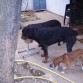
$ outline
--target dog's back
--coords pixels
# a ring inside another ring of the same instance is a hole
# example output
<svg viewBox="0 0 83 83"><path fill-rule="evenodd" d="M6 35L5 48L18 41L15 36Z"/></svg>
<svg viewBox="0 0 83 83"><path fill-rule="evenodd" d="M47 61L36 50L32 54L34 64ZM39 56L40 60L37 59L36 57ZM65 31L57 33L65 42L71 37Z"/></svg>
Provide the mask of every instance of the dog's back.
<svg viewBox="0 0 83 83"><path fill-rule="evenodd" d="M74 62L75 62L81 57L83 61L83 49L78 49L73 51L72 52L63 54L63 55L58 57L53 60L53 64L56 66L60 66L58 65L62 62L66 64L67 66L73 63ZM83 64L82 63L82 65L83 65Z"/></svg>
<svg viewBox="0 0 83 83"><path fill-rule="evenodd" d="M50 20L46 22L44 22L42 23L42 27L61 27L61 23L57 20Z"/></svg>
<svg viewBox="0 0 83 83"><path fill-rule="evenodd" d="M72 64L72 62L78 60L82 55L83 57L83 49L78 49L76 50L71 52L67 54L69 58L69 60Z"/></svg>
<svg viewBox="0 0 83 83"><path fill-rule="evenodd" d="M57 20L51 20L41 23L31 24L27 26L31 27L41 27L39 28L44 27L61 27L61 23Z"/></svg>

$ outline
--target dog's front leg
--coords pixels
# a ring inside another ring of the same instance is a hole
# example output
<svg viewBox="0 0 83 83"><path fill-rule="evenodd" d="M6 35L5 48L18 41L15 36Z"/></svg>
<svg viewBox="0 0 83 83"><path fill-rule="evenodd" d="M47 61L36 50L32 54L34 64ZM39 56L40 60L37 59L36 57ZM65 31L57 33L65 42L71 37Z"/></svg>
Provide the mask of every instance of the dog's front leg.
<svg viewBox="0 0 83 83"><path fill-rule="evenodd" d="M70 69L70 63L69 63L67 64L66 65L67 68L65 69L68 70Z"/></svg>
<svg viewBox="0 0 83 83"><path fill-rule="evenodd" d="M64 58L64 62L66 65L66 70L69 70L70 68L70 64L68 56L65 56Z"/></svg>
<svg viewBox="0 0 83 83"><path fill-rule="evenodd" d="M48 47L46 46L42 46L42 51L43 49L44 53L45 60L43 60L43 63L47 63L48 61Z"/></svg>

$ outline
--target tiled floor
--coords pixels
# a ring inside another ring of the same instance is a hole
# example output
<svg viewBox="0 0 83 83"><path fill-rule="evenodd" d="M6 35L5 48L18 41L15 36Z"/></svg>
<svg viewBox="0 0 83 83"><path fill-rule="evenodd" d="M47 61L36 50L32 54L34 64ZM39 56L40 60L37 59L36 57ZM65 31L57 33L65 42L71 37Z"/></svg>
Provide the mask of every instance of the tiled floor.
<svg viewBox="0 0 83 83"><path fill-rule="evenodd" d="M58 44L55 44L51 46L50 45L48 49L49 55L49 63L43 64L45 63L42 63L43 58L39 55L42 53L43 53L40 48L39 48L37 43L34 41L33 43L29 44L30 46L30 48L36 48L37 51L39 51L39 54L38 54L31 56L25 58L25 60L30 60L28 61L34 62L38 64L47 68L49 68L49 64L51 63L53 58L61 55L65 53L66 51L66 45L61 42L61 46L58 46ZM63 17L57 15L46 11L42 11L44 12L38 12L34 13L36 14L38 18L41 18L39 20L33 21L22 23L24 27L25 26L29 24L42 22L52 19L56 19L60 21L62 25L63 26L64 26L63 23ZM77 67L72 67L70 71L61 75L65 76L70 79L74 81L76 82L74 83L83 83L83 72L79 66L75 66ZM18 36L18 41L17 50L24 49L28 48L27 47L27 45L21 38L21 31L20 29ZM81 43L77 41L73 48L73 50L77 49L78 48L82 48L83 50L83 44L81 44ZM51 76L54 78L52 79L57 79L55 78L59 79L59 82L56 83L68 83L70 82L65 82L59 77L54 76L56 75ZM16 55L16 59L19 59L21 57L17 56ZM58 72L58 73L62 74L59 72Z"/></svg>

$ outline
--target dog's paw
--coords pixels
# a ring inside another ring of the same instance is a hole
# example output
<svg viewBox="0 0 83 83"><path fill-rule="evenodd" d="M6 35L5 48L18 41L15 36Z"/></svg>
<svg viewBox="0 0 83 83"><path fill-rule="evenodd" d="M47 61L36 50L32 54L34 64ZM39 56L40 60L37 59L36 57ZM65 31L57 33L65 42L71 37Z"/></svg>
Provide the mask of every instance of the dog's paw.
<svg viewBox="0 0 83 83"><path fill-rule="evenodd" d="M48 63L48 61L46 60L41 61L44 63Z"/></svg>

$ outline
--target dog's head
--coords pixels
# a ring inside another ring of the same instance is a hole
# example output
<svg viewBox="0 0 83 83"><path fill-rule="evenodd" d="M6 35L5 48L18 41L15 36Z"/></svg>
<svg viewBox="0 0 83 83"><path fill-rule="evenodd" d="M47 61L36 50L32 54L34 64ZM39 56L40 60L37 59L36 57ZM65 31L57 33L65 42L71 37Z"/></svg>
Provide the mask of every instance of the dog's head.
<svg viewBox="0 0 83 83"><path fill-rule="evenodd" d="M59 65L62 61L63 63L68 60L68 56L66 52L65 54L62 55L56 58L56 56L53 60L53 64L56 66L60 66Z"/></svg>
<svg viewBox="0 0 83 83"><path fill-rule="evenodd" d="M33 41L28 35L28 28L26 27L24 27L22 31L22 34L21 38L27 43L32 43Z"/></svg>
<svg viewBox="0 0 83 83"><path fill-rule="evenodd" d="M57 57L55 57L52 61L52 63L48 66L51 68L55 68L59 66L59 61Z"/></svg>
<svg viewBox="0 0 83 83"><path fill-rule="evenodd" d="M53 60L53 63L55 67L58 66L59 66L60 60L60 58L58 56L56 59L56 56Z"/></svg>
<svg viewBox="0 0 83 83"><path fill-rule="evenodd" d="M54 67L59 66L60 63L63 62L63 56L58 56L60 57L55 57L53 60L53 64L56 66Z"/></svg>

